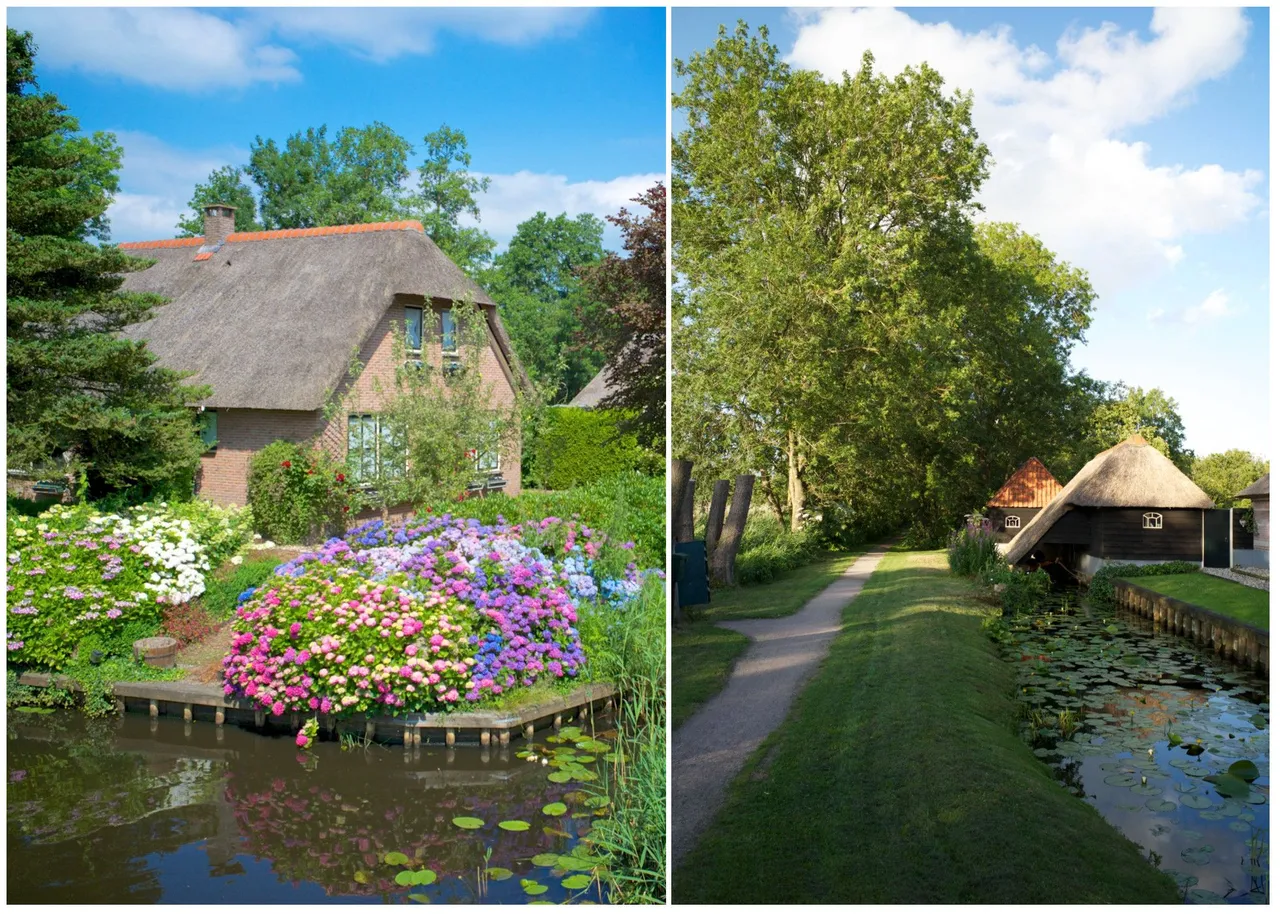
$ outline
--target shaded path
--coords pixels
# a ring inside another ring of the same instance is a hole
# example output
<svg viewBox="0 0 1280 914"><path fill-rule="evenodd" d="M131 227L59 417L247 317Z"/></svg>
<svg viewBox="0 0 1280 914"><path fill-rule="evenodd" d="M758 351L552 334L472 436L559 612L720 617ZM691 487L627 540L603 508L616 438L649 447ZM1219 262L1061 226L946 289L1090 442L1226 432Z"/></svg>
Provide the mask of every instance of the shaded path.
<svg viewBox="0 0 1280 914"><path fill-rule="evenodd" d="M751 645L737 662L723 690L704 705L675 732L672 753L672 855L676 863L692 848L721 806L727 784L737 775L750 755L785 718L795 696L828 652L831 641L840 629L842 610L856 597L890 546L882 543L855 560L838 579L789 617L718 623L753 639Z"/></svg>

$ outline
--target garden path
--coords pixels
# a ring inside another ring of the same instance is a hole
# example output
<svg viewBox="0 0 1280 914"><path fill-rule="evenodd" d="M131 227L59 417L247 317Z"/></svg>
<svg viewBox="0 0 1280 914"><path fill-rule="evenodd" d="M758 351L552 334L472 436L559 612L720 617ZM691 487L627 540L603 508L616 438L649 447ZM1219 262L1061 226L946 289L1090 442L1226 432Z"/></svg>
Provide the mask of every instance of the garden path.
<svg viewBox="0 0 1280 914"><path fill-rule="evenodd" d="M692 848L721 806L727 786L762 742L785 718L794 697L827 654L832 640L840 629L842 610L856 597L891 545L882 543L856 560L840 577L791 616L718 623L751 638L753 642L737 662L723 690L704 705L675 732L672 754L672 852L677 863Z"/></svg>

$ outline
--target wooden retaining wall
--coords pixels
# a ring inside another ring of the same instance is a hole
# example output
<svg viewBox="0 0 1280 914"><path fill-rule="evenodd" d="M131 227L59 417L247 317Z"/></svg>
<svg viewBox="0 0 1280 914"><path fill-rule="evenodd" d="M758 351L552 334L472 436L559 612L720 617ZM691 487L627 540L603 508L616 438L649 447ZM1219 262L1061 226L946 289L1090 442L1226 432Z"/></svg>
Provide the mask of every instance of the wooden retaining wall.
<svg viewBox="0 0 1280 914"><path fill-rule="evenodd" d="M1119 578L1115 583L1115 598L1118 606L1153 621L1157 628L1189 638L1237 664L1259 670L1265 675L1269 673L1269 632L1203 607L1182 601Z"/></svg>
<svg viewBox="0 0 1280 914"><path fill-rule="evenodd" d="M401 743L407 747L435 743L446 745L508 746L512 737L532 738L536 731L552 727L557 729L571 721L585 722L597 712L612 712L617 694L612 685L593 682L564 695L509 709L490 709L401 716L357 716L338 718L331 714L318 714L321 730L335 737L347 733L383 743ZM251 724L257 728L296 732L311 715L298 712L276 717L253 702L225 696L220 685L177 681L115 682L114 693L118 712L145 712L155 719L162 715L181 716L184 721L212 721L218 728L227 723ZM75 684L64 677L38 673L24 673L18 680L24 686L74 688Z"/></svg>

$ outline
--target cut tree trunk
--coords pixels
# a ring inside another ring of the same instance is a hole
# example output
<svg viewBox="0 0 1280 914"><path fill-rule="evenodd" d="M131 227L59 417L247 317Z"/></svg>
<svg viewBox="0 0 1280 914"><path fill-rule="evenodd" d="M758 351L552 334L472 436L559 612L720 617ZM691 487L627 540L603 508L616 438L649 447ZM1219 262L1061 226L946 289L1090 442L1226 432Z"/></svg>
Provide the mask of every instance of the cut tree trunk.
<svg viewBox="0 0 1280 914"><path fill-rule="evenodd" d="M723 532L712 561L713 580L724 586L733 586L736 582L736 556L746 525L755 477L748 474L738 476L735 481L732 500Z"/></svg>
<svg viewBox="0 0 1280 914"><path fill-rule="evenodd" d="M694 502L695 480L691 477L686 484L683 497L679 503L676 521L676 542L681 543L693 542L694 536Z"/></svg>
<svg viewBox="0 0 1280 914"><path fill-rule="evenodd" d="M708 563L714 553L721 536L723 528L725 511L728 499L730 484L728 480L717 480L714 484L706 530L706 551Z"/></svg>
<svg viewBox="0 0 1280 914"><path fill-rule="evenodd" d="M691 477L693 461L672 459L670 465L669 477L672 530L671 542L679 542L678 536L679 516L688 482Z"/></svg>

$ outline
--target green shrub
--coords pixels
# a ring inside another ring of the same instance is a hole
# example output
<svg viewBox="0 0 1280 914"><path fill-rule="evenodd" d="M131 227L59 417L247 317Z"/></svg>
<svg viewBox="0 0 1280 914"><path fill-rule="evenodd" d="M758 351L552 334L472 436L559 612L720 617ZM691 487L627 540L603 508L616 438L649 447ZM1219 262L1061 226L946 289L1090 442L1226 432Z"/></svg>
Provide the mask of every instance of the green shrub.
<svg viewBox="0 0 1280 914"><path fill-rule="evenodd" d="M1196 572L1200 570L1200 566L1196 563L1180 561L1141 565L1122 563L1104 565L1094 574L1089 584L1088 597L1090 604L1098 609L1111 609L1115 607L1114 584L1116 578L1127 578Z"/></svg>
<svg viewBox="0 0 1280 914"><path fill-rule="evenodd" d="M1003 616L1014 616L1034 610L1050 591L1052 580L1045 570L1039 569L1029 572L997 563L987 566L978 576L982 583L993 588L1000 598Z"/></svg>
<svg viewBox="0 0 1280 914"><path fill-rule="evenodd" d="M344 465L336 461L325 451L285 441L276 441L259 451L249 463L248 496L255 531L275 541L286 543L316 542L343 532L354 492Z"/></svg>
<svg viewBox="0 0 1280 914"><path fill-rule="evenodd" d="M619 424L626 414L622 411L560 407L548 409L543 426L532 444L530 480L538 487L557 490L587 485L631 470L655 475L661 466L661 457L641 447L633 433L619 433Z"/></svg>
<svg viewBox="0 0 1280 914"><path fill-rule="evenodd" d="M948 563L952 573L967 576L973 576L981 574L988 569L1002 563L996 545L995 534L988 519L983 518L976 524L971 517L964 528L952 534L948 544Z"/></svg>
<svg viewBox="0 0 1280 914"><path fill-rule="evenodd" d="M226 576L221 573L208 579L205 592L200 599L201 605L213 620L221 622L231 618L237 605L237 598L246 591L257 587L273 575L275 568L282 564L282 560L276 557L260 558L250 552L242 563Z"/></svg>
<svg viewBox="0 0 1280 914"><path fill-rule="evenodd" d="M455 516L474 518L486 524L494 523L499 515L511 523L555 517L570 519L576 516L586 525L603 530L612 538L635 542L635 562L641 567L665 567L667 553L665 519L666 480L630 471L565 491L527 491L516 497L499 494L465 500L452 511Z"/></svg>
<svg viewBox="0 0 1280 914"><path fill-rule="evenodd" d="M7 508L7 516L13 516L36 517L55 503L47 500L42 502L13 495L7 494L6 504Z"/></svg>
<svg viewBox="0 0 1280 914"><path fill-rule="evenodd" d="M253 514L250 508L236 509L223 508L203 498L197 498L189 501L176 503L162 503L174 518L190 523L190 533L195 540L203 545L210 569L216 569L228 558L237 553L249 539L253 529Z"/></svg>
<svg viewBox="0 0 1280 914"><path fill-rule="evenodd" d="M772 582L781 573L812 563L822 549L819 531L809 527L795 533L784 527L773 513L758 511L750 514L739 548L736 564L738 584L747 586Z"/></svg>

